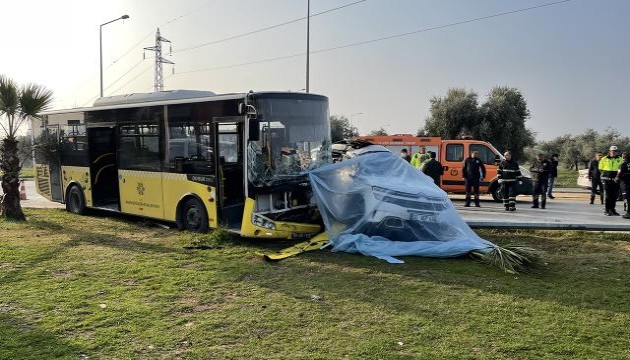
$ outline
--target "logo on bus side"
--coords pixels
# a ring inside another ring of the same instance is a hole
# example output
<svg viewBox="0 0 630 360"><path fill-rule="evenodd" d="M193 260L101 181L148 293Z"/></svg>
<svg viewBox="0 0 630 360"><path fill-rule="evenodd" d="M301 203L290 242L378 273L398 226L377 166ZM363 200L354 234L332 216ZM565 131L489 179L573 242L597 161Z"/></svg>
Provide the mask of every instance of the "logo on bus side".
<svg viewBox="0 0 630 360"><path fill-rule="evenodd" d="M137 185L136 189L139 195L143 196L145 191L145 188L142 182L139 182Z"/></svg>

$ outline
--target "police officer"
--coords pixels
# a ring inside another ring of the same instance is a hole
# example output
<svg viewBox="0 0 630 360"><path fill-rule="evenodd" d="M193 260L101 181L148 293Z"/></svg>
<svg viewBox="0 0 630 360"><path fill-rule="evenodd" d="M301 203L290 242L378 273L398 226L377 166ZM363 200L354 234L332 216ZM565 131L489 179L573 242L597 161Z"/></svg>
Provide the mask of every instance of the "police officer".
<svg viewBox="0 0 630 360"><path fill-rule="evenodd" d="M479 188L480 182L485 178L486 172L485 166L478 156L478 151L473 151L470 156L465 160L463 168L463 174L465 182L466 200L465 207L470 207L471 197L471 191L474 191L474 201L476 207L480 207L479 198Z"/></svg>
<svg viewBox="0 0 630 360"><path fill-rule="evenodd" d="M591 191L590 204L594 204L594 201L597 194L601 195L600 196L600 201L602 205L604 203L603 196L603 192L601 178L601 173L599 169L599 162L602 156L601 152L596 152L595 159L591 160L589 164L588 177L591 183Z"/></svg>
<svg viewBox="0 0 630 360"><path fill-rule="evenodd" d="M533 162L530 171L532 173L533 189L533 203L532 208L539 208L539 197L541 197L540 208L545 209L546 203L546 199L547 187L552 166L551 162L545 158L544 154L538 154L536 159Z"/></svg>
<svg viewBox="0 0 630 360"><path fill-rule="evenodd" d="M603 185L604 192L605 212L606 216L616 216L620 215L615 211L616 202L619 188L619 184L615 180L617 173L622 162L622 159L619 153L617 146L611 146L609 149L609 154L601 159L598 167L601 172L601 178Z"/></svg>
<svg viewBox="0 0 630 360"><path fill-rule="evenodd" d="M630 207L628 203L628 198L630 195L630 163L628 160L628 153L624 152L622 155L623 161L619 168L615 181L617 183L621 182L624 195L624 209L626 212L622 217L626 219L630 219Z"/></svg>
<svg viewBox="0 0 630 360"><path fill-rule="evenodd" d="M505 159L501 162L497 171L498 175L498 180L502 187L503 203L506 211L515 211L516 195L516 184L522 177L522 175L518 163L512 159L510 151L506 151L504 154Z"/></svg>

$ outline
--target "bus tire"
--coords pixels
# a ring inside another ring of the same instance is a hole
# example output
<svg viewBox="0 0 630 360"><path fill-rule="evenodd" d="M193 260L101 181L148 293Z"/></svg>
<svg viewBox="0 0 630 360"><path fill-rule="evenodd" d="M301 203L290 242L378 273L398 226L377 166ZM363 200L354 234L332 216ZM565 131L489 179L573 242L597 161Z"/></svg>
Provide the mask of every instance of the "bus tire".
<svg viewBox="0 0 630 360"><path fill-rule="evenodd" d="M490 192L494 201L500 203L503 201L501 187L499 183L495 182L491 184L489 192Z"/></svg>
<svg viewBox="0 0 630 360"><path fill-rule="evenodd" d="M78 185L72 185L69 189L67 194L66 201L66 209L68 212L80 215L84 214L86 209L86 205L85 198L83 192Z"/></svg>
<svg viewBox="0 0 630 360"><path fill-rule="evenodd" d="M188 230L188 231L204 233L208 231L209 225L208 217L206 208L202 202L199 199L191 197L184 201L181 211L181 222L183 230Z"/></svg>

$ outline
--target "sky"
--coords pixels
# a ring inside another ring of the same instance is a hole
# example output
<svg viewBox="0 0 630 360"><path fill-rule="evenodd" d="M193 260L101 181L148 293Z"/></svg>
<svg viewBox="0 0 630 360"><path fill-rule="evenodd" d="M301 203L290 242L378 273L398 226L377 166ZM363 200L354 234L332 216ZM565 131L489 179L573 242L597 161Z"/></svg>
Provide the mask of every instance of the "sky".
<svg viewBox="0 0 630 360"><path fill-rule="evenodd" d="M450 87L460 87L477 92L481 104L492 87L499 85L515 87L525 96L532 115L527 124L542 141L567 133L577 134L588 128L603 130L610 126L629 136L630 64L630 0L573 0L471 22L465 21L555 2L545 0L311 0L311 15L355 2L347 7L312 17L310 23L310 92L329 96L331 115L346 115L362 134L383 127L391 134L415 133L429 114L430 97L444 95ZM176 65L164 65L165 89L196 89L223 93L270 90L279 91L301 91L305 88L306 50L306 19L225 41L217 41L306 17L307 0L55 0L0 0L4 16L1 22L0 72L23 84L33 81L54 90L54 109L90 106L99 93L99 26L126 13L131 17L103 26L103 54L105 95L153 91L153 54L142 49L154 45L156 28L171 42L172 54L164 56ZM323 50L420 30L415 34L328 51Z"/></svg>

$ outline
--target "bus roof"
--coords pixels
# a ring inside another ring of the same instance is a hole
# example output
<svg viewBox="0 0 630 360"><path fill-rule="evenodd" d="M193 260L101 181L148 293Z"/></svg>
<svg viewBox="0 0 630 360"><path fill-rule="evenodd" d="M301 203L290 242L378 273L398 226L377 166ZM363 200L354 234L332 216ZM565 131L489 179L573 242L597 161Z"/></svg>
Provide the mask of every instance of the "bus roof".
<svg viewBox="0 0 630 360"><path fill-rule="evenodd" d="M55 114L73 112L81 112L122 108L127 108L185 103L225 100L244 98L247 93L242 93L222 94L218 95L209 91L181 90L166 91L150 93L137 93L105 97L97 99L92 107L86 107L67 109L53 110L42 112L41 115Z"/></svg>
<svg viewBox="0 0 630 360"><path fill-rule="evenodd" d="M187 90L172 90L152 93L135 93L131 94L110 96L97 99L92 107L86 107L45 111L39 115L59 114L73 112L82 112L123 108L176 104L226 100L241 99L246 97L249 93L239 93L219 94L209 91ZM251 94L260 94L279 95L283 94L297 96L319 96L321 95L308 94L293 92L259 92L255 93L251 92Z"/></svg>

